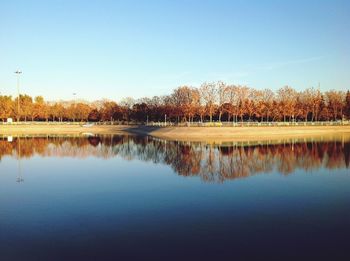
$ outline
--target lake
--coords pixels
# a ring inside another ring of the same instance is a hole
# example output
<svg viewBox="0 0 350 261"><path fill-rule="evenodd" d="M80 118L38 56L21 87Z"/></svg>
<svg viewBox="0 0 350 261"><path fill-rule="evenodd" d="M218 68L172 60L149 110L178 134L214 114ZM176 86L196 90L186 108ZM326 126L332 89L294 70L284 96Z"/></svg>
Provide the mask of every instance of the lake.
<svg viewBox="0 0 350 261"><path fill-rule="evenodd" d="M224 260L309 259L350 260L348 245L350 237L350 134L331 137L257 142L207 143L169 141L148 137L102 135L98 136L52 136L0 137L0 260L194 260L203 259Z"/></svg>

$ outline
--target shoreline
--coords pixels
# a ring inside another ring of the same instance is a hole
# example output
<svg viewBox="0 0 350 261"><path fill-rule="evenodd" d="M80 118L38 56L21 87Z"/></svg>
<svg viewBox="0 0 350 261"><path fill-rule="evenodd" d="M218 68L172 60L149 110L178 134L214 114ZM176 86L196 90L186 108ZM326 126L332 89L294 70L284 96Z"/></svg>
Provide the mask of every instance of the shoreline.
<svg viewBox="0 0 350 261"><path fill-rule="evenodd" d="M162 127L119 125L96 125L89 127L85 127L78 125L71 125L59 124L55 125L41 124L28 124L26 125L0 125L0 135L4 136L27 135L40 135L38 134L48 135L52 134L59 135L74 134L78 135L87 134L105 134L128 135L149 135L160 139L184 141L208 141L212 142L237 141L256 141L276 139L301 138L312 137L333 136L343 134L350 134L350 125L340 126L284 126L278 127L274 126L268 127L182 127Z"/></svg>

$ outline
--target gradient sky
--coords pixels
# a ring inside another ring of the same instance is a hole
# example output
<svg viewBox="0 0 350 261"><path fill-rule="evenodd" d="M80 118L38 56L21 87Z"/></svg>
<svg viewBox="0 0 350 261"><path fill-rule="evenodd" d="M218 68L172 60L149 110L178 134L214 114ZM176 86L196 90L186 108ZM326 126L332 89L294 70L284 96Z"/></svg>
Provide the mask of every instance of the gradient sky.
<svg viewBox="0 0 350 261"><path fill-rule="evenodd" d="M139 97L168 94L176 87L182 85L199 86L202 82L222 80L228 83L245 84L259 89L268 88L275 90L285 85L290 85L298 90L321 84L321 90L336 89L346 90L350 88L350 1L198 1L191 0L127 1L39 1L1 0L0 5L0 93L16 95L16 78L14 72L17 68L22 69L21 92L34 96L42 95L49 100L60 99L72 99L75 91L78 98L92 100L103 98L118 100L127 96Z"/></svg>

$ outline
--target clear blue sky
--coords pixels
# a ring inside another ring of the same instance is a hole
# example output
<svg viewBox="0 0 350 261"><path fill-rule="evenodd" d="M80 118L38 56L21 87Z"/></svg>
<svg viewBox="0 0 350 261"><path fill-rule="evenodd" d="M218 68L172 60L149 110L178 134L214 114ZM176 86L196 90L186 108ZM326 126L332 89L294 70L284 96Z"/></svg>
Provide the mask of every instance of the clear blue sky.
<svg viewBox="0 0 350 261"><path fill-rule="evenodd" d="M72 99L72 93L76 92L78 97L89 100L104 98L118 100L127 96L137 97L169 94L173 88L185 84L199 86L202 82L222 80L229 83L246 84L252 87L277 89L287 84L299 90L321 83L321 89L350 89L350 1L202 1L187 0L131 1L38 1L2 0L0 4L0 93L15 95L16 81L14 71L18 68L22 69L21 91L33 95L42 95L49 100L60 99Z"/></svg>

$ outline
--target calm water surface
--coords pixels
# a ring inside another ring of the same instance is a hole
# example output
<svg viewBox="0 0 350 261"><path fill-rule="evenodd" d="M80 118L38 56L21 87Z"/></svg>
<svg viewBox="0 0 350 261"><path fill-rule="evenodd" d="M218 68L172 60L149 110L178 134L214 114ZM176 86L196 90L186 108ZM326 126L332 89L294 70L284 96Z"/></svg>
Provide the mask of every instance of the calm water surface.
<svg viewBox="0 0 350 261"><path fill-rule="evenodd" d="M196 260L201 259L224 260L269 259L283 260L288 258L309 259L350 260L349 246L350 232L350 137L345 134L335 138L316 140L281 140L276 142L209 144L172 142L146 137L111 136L77 137L50 137L0 138L0 260L166 260Z"/></svg>

